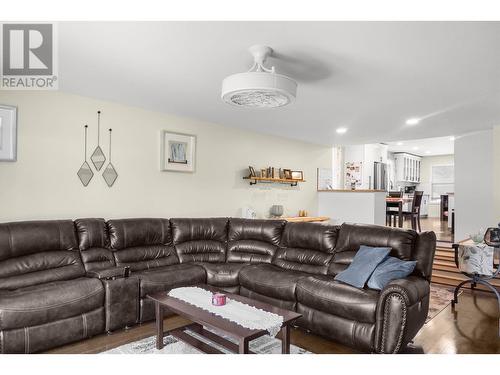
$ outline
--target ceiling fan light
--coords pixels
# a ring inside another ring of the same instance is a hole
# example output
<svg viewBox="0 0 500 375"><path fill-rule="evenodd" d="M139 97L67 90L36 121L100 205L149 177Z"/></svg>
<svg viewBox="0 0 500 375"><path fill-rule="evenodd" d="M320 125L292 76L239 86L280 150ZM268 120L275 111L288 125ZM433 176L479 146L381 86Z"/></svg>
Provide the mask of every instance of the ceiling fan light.
<svg viewBox="0 0 500 375"><path fill-rule="evenodd" d="M294 80L287 76L275 73L275 67L267 68L264 65L266 60L273 52L272 48L262 45L254 45L248 49L254 58L254 63L248 72L230 75L223 80L222 87L221 97L223 101L234 106L246 108L275 108L284 106L289 104L296 99L297 84Z"/></svg>
<svg viewBox="0 0 500 375"><path fill-rule="evenodd" d="M240 73L229 76L223 80L221 97L223 101L234 106L252 108L274 108L287 105L294 101L296 97L297 83L292 79L286 76L274 73L262 72L247 72L245 73Z"/></svg>

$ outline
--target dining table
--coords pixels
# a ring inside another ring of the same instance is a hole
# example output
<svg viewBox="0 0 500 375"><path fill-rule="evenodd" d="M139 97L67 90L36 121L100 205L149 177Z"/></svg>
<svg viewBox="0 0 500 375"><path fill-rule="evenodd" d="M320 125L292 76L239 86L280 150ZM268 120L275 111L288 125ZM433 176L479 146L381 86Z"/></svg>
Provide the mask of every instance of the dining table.
<svg viewBox="0 0 500 375"><path fill-rule="evenodd" d="M386 197L386 210L387 212L387 208L394 207L398 208L398 212L397 216L398 218L398 227L402 229L403 223L403 205L406 203L412 202L413 198L405 197ZM393 226L392 223L392 217L390 217L390 219L389 226ZM396 226L396 221L394 218L394 226Z"/></svg>

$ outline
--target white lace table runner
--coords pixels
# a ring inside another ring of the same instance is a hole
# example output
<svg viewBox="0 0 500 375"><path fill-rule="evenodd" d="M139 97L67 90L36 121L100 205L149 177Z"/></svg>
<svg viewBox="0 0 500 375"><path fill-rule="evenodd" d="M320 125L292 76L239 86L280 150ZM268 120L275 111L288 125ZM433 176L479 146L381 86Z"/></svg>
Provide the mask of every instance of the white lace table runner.
<svg viewBox="0 0 500 375"><path fill-rule="evenodd" d="M233 300L226 298L226 305L222 306L216 306L212 305L212 292L198 287L179 287L171 290L168 295L203 309L221 317L236 323L248 329L260 329L267 330L272 337L276 336L282 326L283 320L282 316Z"/></svg>

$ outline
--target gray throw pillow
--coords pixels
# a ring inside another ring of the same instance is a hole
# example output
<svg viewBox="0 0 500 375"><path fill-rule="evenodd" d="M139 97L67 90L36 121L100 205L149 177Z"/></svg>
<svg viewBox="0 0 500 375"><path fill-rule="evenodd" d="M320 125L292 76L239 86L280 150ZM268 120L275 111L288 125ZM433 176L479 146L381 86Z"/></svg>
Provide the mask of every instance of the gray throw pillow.
<svg viewBox="0 0 500 375"><path fill-rule="evenodd" d="M335 276L335 280L340 281L358 288L363 288L365 284L377 266L386 259L392 248L380 247L372 247L361 245L352 262L347 269L341 272Z"/></svg>
<svg viewBox="0 0 500 375"><path fill-rule="evenodd" d="M412 273L416 265L416 261L404 261L394 257L389 257L378 265L372 274L368 282L368 287L372 289L382 290L389 282L396 279L404 278Z"/></svg>

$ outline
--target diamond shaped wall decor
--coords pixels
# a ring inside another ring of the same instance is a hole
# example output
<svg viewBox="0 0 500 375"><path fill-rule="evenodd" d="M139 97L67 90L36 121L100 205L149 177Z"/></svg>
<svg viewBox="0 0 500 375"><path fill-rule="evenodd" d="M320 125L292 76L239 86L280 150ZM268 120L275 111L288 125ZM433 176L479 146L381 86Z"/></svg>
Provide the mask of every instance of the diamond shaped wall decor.
<svg viewBox="0 0 500 375"><path fill-rule="evenodd" d="M118 175L114 167L111 162L111 138L112 130L110 127L109 132L109 162L105 169L103 173L103 177L105 181L109 187L112 187L118 176Z"/></svg>
<svg viewBox="0 0 500 375"><path fill-rule="evenodd" d="M109 187L112 187L118 176L118 175L114 167L110 162L105 169L102 175L105 181Z"/></svg>
<svg viewBox="0 0 500 375"><path fill-rule="evenodd" d="M88 185L94 174L91 169L89 164L85 161L80 168L77 173L78 176L80 180L85 187Z"/></svg>
<svg viewBox="0 0 500 375"><path fill-rule="evenodd" d="M106 160L106 158L100 146L97 146L90 158L93 164L97 171L100 171Z"/></svg>
<svg viewBox="0 0 500 375"><path fill-rule="evenodd" d="M77 173L78 176L80 180L85 187L88 185L94 174L92 171L90 166L87 161L87 131L88 125L84 125L84 161Z"/></svg>
<svg viewBox="0 0 500 375"><path fill-rule="evenodd" d="M98 116L98 127L97 142L97 146L90 158L93 164L97 171L100 171L106 160L106 158L101 148L100 147L100 116L101 112L99 111L97 112Z"/></svg>

